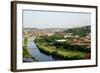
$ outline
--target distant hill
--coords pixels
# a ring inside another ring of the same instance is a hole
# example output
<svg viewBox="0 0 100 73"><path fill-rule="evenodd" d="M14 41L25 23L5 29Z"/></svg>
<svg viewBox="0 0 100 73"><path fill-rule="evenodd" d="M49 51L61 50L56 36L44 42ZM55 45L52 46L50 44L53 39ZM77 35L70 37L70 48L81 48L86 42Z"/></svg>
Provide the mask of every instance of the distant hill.
<svg viewBox="0 0 100 73"><path fill-rule="evenodd" d="M87 34L91 33L91 26L81 26L83 27L79 27L75 28L77 27L73 28L70 28L64 31L64 32L69 33L73 33L74 35L78 35L82 37L86 36Z"/></svg>
<svg viewBox="0 0 100 73"><path fill-rule="evenodd" d="M69 28L41 28L43 29L37 28L23 28L23 31L28 32L30 32L36 34L42 33L41 34L53 32L53 33L58 32L72 33L75 35L79 35L79 36L83 37L90 33L91 31L91 26L81 26L83 27L79 27Z"/></svg>
<svg viewBox="0 0 100 73"><path fill-rule="evenodd" d="M26 31L35 31L33 30L37 31L35 30L39 31L43 31L54 32L60 32L66 30L66 28L41 28L43 29L37 28L23 28L25 32Z"/></svg>

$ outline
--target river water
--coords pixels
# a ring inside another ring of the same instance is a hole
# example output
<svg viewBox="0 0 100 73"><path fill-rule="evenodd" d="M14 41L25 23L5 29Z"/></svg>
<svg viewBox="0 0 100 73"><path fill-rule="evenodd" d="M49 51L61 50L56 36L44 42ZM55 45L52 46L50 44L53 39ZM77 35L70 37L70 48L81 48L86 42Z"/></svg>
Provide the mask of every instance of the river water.
<svg viewBox="0 0 100 73"><path fill-rule="evenodd" d="M40 52L33 39L34 38L29 38L28 41L28 51L32 56L33 57L37 60L40 61L54 61L55 60L52 56L44 54L45 53ZM24 59L24 61L32 62L32 59L31 58L28 58Z"/></svg>

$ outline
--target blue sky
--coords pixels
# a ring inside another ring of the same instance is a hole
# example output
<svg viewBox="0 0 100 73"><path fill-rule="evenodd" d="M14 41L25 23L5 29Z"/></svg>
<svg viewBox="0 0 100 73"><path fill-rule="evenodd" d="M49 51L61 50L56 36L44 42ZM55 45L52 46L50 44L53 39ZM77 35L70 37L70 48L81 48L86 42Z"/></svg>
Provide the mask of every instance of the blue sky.
<svg viewBox="0 0 100 73"><path fill-rule="evenodd" d="M82 26L91 25L91 14L89 13L81 13L67 12L60 12L46 11L37 11L27 10L23 10L23 27L26 28L42 28L40 29L45 28L70 28L78 26Z"/></svg>

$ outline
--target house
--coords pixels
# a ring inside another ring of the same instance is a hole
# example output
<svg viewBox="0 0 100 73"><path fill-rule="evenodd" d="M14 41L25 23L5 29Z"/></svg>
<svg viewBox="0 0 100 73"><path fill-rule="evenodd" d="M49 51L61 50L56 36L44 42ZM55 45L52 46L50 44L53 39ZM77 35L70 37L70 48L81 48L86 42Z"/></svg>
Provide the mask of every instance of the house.
<svg viewBox="0 0 100 73"><path fill-rule="evenodd" d="M46 35L51 36L55 35L53 34L55 33L49 33Z"/></svg>
<svg viewBox="0 0 100 73"><path fill-rule="evenodd" d="M66 38L73 37L73 33L66 33L64 36L64 38Z"/></svg>

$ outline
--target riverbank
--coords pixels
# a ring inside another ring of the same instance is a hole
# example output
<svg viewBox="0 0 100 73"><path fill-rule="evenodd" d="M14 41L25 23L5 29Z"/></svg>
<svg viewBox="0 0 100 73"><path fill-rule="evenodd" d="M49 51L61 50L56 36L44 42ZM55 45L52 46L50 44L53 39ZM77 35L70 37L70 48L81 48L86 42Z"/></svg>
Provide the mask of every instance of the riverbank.
<svg viewBox="0 0 100 73"><path fill-rule="evenodd" d="M30 37L30 38L28 38L28 43L26 43L26 45L27 47L26 48L23 47L23 52L24 54L23 54L24 59L23 59L25 62L37 62L37 61L54 61L55 59L52 56L49 56L44 53L43 53L38 49L38 47L36 46L35 39L34 39ZM25 41L24 42L25 42ZM25 53L24 52L25 52ZM26 58L25 58L26 57ZM33 59L32 59L33 58Z"/></svg>
<svg viewBox="0 0 100 73"><path fill-rule="evenodd" d="M25 59L30 58L32 59L32 62L37 61L39 61L29 53L28 50L27 46L23 46L23 58L27 58Z"/></svg>
<svg viewBox="0 0 100 73"><path fill-rule="evenodd" d="M27 62L25 61L29 58L33 61L31 62L38 61L38 60L29 53L28 48L29 50L27 43L28 45L28 38L26 38L24 39L23 52L23 62Z"/></svg>
<svg viewBox="0 0 100 73"><path fill-rule="evenodd" d="M75 51L64 49L60 47L56 47L53 45L51 45L45 42L40 43L38 38L37 40L36 38L35 43L36 43L39 50L43 53L48 54L46 55L51 55L52 57L57 58L61 60L79 60L86 59L86 53L84 52Z"/></svg>

